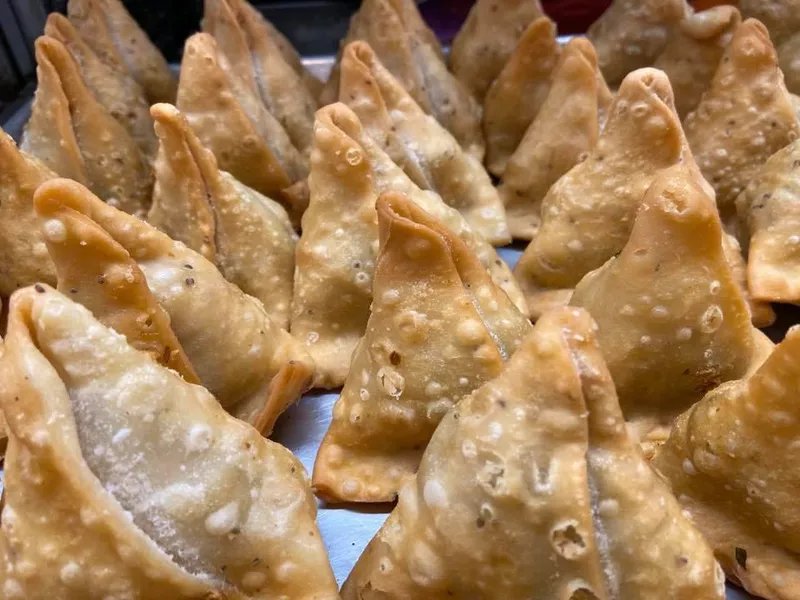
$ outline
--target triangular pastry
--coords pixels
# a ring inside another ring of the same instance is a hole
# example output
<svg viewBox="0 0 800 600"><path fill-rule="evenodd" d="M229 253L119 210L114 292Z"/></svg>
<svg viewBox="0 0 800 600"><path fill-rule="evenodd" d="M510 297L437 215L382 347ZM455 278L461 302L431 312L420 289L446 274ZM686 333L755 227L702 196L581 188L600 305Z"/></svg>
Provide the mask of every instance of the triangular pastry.
<svg viewBox="0 0 800 600"><path fill-rule="evenodd" d="M69 0L67 7L68 17L86 42L102 60L108 64L128 71L144 91L149 103L166 102L175 102L177 90L177 83L163 55L127 11L120 0Z"/></svg>
<svg viewBox="0 0 800 600"><path fill-rule="evenodd" d="M613 87L620 83L625 76L637 69L651 66L664 49L671 30L676 27L690 10L685 0L613 0L610 6L588 30L587 36L595 46L599 59L600 68L609 84Z"/></svg>
<svg viewBox="0 0 800 600"><path fill-rule="evenodd" d="M298 73L286 62L280 48L274 43L264 17L244 0L205 0L203 30L214 36L220 50L233 66L252 69L259 96L269 111L285 129L294 146L302 152L308 153L313 139L313 124L316 101Z"/></svg>
<svg viewBox="0 0 800 600"><path fill-rule="evenodd" d="M718 387L678 418L669 438L653 458L653 464L669 481L684 508L710 544L729 578L756 596L770 600L788 600L796 597L800 588L800 562L797 543L798 515L797 493L800 488L797 465L800 460L798 393L800 386L800 328L789 329L785 338L753 376Z"/></svg>
<svg viewBox="0 0 800 600"><path fill-rule="evenodd" d="M623 248L629 236L638 206L656 174L663 169L683 161L691 161L691 155L675 110L669 81L662 72L652 69L643 69L630 74L622 83L609 113L608 121L593 151L552 186L542 202L541 211L542 224L514 269L534 319L552 306L567 303L571 289L587 272L599 267Z"/></svg>
<svg viewBox="0 0 800 600"><path fill-rule="evenodd" d="M38 189L35 199L36 212L49 224L44 227L45 234L56 239L78 237L81 232L70 229L79 225L92 235L80 240L86 252L105 257L105 261L85 260L67 267L57 267L60 289L80 295L107 294L84 287L105 285L104 271L125 275L125 270L132 260L144 274L147 285L158 303L167 313L173 330L202 383L230 413L252 424L261 431L270 432L278 416L310 386L314 371L313 362L299 343L270 320L261 303L225 280L215 266L200 255L140 220L116 210L101 202L80 185L63 179L45 183ZM50 250L56 266L71 261L72 256L63 245L50 244ZM92 272L100 264L104 272ZM135 271L127 279L136 279ZM96 300L85 301L90 307ZM118 245L128 256L118 251Z"/></svg>
<svg viewBox="0 0 800 600"><path fill-rule="evenodd" d="M311 156L310 205L303 217L302 234L297 246L291 325L291 333L305 343L317 366L318 377L316 384L322 387L336 387L343 384L348 373L352 352L365 330L373 295L372 277L378 250L377 216L375 206L379 194L385 191L400 191L459 236L476 255L493 280L521 311L525 309L525 300L507 266L488 242L472 231L460 213L447 205L433 192L419 189L363 130L357 117L348 107L340 103L318 110L315 128L315 146Z"/></svg>
<svg viewBox="0 0 800 600"><path fill-rule="evenodd" d="M0 297L7 297L17 289L38 282L55 284L56 278L54 269L43 240L40 220L33 209L33 197L36 190L42 183L57 176L41 162L18 149L12 138L0 128L0 215Z"/></svg>
<svg viewBox="0 0 800 600"><path fill-rule="evenodd" d="M425 452L417 476L400 493L398 505L363 554L342 589L343 600L427 598L431 600L489 598L540 600L721 600L725 598L724 577L707 543L685 515L664 482L653 472L626 431L613 386L596 341L595 326L586 311L561 308L542 318L500 375L475 391L445 416Z"/></svg>
<svg viewBox="0 0 800 600"><path fill-rule="evenodd" d="M735 199L770 156L797 138L800 133L800 124L783 80L775 50L764 25L753 19L749 19L740 25L725 52L710 87L695 110L687 116L684 123L687 139L706 180L714 187L719 210L724 222L729 223L735 216Z"/></svg>
<svg viewBox="0 0 800 600"><path fill-rule="evenodd" d="M360 10L353 17L346 37L342 42L342 50L350 42L360 40L368 42L383 64L398 80L425 112L434 116L456 139L465 151L482 162L485 150L480 121L480 106L465 86L448 71L435 36L424 23L413 0L363 0ZM340 67L337 59L320 103L324 105L334 102L339 98Z"/></svg>
<svg viewBox="0 0 800 600"><path fill-rule="evenodd" d="M747 262L742 251L741 245L736 237L730 233L723 231L723 248L729 267L747 302L750 310L752 323L755 327L764 328L773 324L777 316L769 301L757 299L751 293L748 285Z"/></svg>
<svg viewBox="0 0 800 600"><path fill-rule="evenodd" d="M682 119L698 105L703 94L709 87L725 50L741 22L741 15L734 6L722 5L700 12L687 13L679 25L673 28L663 51L655 62L654 67L662 70L668 75L674 92L676 109Z"/></svg>
<svg viewBox="0 0 800 600"><path fill-rule="evenodd" d="M510 231L514 238L529 240L535 235L541 221L541 203L552 185L561 177L587 156L596 145L599 133L601 91L597 74L597 58L591 43L582 37L568 42L553 76L552 84L544 103L508 162L498 191L505 206Z"/></svg>
<svg viewBox="0 0 800 600"><path fill-rule="evenodd" d="M758 19L768 28L770 35L776 45L781 43L800 30L800 0L738 0L737 3L744 17Z"/></svg>
<svg viewBox="0 0 800 600"><path fill-rule="evenodd" d="M70 178L86 185L105 201L131 214L143 215L149 206L153 180L149 162L123 125L116 121L93 95L83 80L77 63L65 46L57 40L43 35L36 42L37 77L38 84L31 111L31 115L24 132L22 148L39 159L60 176Z"/></svg>
<svg viewBox="0 0 800 600"><path fill-rule="evenodd" d="M62 42L70 52L79 66L84 82L97 100L119 123L123 125L145 155L149 157L154 155L157 147L157 142L153 129L153 124L149 114L149 105L142 89L129 73L107 64L101 60L81 37L67 18L55 11L48 16L44 32L47 35Z"/></svg>
<svg viewBox="0 0 800 600"><path fill-rule="evenodd" d="M305 207L291 204L287 196L280 192L308 175L307 165L280 124L267 110L255 92L242 77L237 77L212 36L205 33L198 33L189 38L186 43L181 69L177 106L205 146L213 152L221 169L230 173L238 180L261 193L284 202L291 215L299 217Z"/></svg>
<svg viewBox="0 0 800 600"><path fill-rule="evenodd" d="M100 600L104 598L175 599L338 598L337 587L315 519L317 509L301 464L287 449L262 437L255 429L226 414L206 389L189 383L126 343L125 338L96 320L88 310L44 285L19 291L13 298L6 352L0 360L3 388L0 399L10 432L4 475L5 497L0 535L0 582L6 599Z"/></svg>
<svg viewBox="0 0 800 600"><path fill-rule="evenodd" d="M246 293L260 300L271 319L283 329L288 329L294 271L294 258L297 236L285 211L279 204L244 185L227 173L220 171L212 153L203 146L177 109L169 104L156 104L151 109L161 144L154 168L156 176L152 206L148 216L149 222L217 265L222 274Z"/></svg>
<svg viewBox="0 0 800 600"><path fill-rule="evenodd" d="M348 105L356 114L367 132L420 188L436 191L446 203L461 212L473 230L495 245L504 245L511 241L502 204L489 176L479 161L464 151L450 133L431 116L425 113L384 66L366 42L353 42L345 48L341 62L340 101Z"/></svg>
<svg viewBox="0 0 800 600"><path fill-rule="evenodd" d="M760 169L736 201L739 216L745 227L746 236L749 240L748 261L748 283L751 294L757 299L776 302L800 303L800 139L774 154Z"/></svg>
<svg viewBox="0 0 800 600"><path fill-rule="evenodd" d="M349 374L333 411L333 420L316 457L312 485L320 496L333 502L384 502L393 500L401 487L413 477L426 444L444 414L465 395L500 372L530 327L529 322L493 283L484 268L464 243L406 196L391 192L380 195L377 206L381 250L376 261L371 312L365 333L354 352Z"/></svg>
<svg viewBox="0 0 800 600"><path fill-rule="evenodd" d="M550 88L552 75L557 63L561 48L556 38L556 24L546 17L541 17L528 26L508 60L487 91L484 101L483 128L486 139L487 152L486 163L489 171L500 178L503 174L508 160L518 146L526 131L545 101Z"/></svg>
<svg viewBox="0 0 800 600"><path fill-rule="evenodd" d="M627 419L634 424L640 437L665 437L674 418L716 386L744 375L754 359L756 330L752 327L746 301L728 265L723 247L723 231L713 200L707 193L699 173L694 166L678 165L665 171L656 178L641 203L630 237L620 254L584 277L576 287L570 303L587 309L599 325L598 340L615 383L622 409Z"/></svg>
<svg viewBox="0 0 800 600"><path fill-rule="evenodd" d="M489 87L502 70L529 24L544 14L540 0L478 0L471 9L464 23L452 43L448 59L450 69L465 85L478 100L482 102Z"/></svg>

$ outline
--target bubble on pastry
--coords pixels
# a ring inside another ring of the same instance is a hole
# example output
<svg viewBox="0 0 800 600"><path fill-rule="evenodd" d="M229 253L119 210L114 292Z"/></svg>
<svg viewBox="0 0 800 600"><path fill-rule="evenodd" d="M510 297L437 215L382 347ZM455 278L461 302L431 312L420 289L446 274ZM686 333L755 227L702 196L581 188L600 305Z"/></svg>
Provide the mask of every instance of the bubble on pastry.
<svg viewBox="0 0 800 600"><path fill-rule="evenodd" d="M423 488L423 499L428 506L432 508L446 508L449 504L447 493L443 485L437 479L431 479L426 481Z"/></svg>
<svg viewBox="0 0 800 600"><path fill-rule="evenodd" d="M49 241L59 243L65 241L67 232L63 222L58 219L48 219L43 226L43 230L46 237Z"/></svg>
<svg viewBox="0 0 800 600"><path fill-rule="evenodd" d="M343 482L342 487L342 491L344 495L351 496L357 494L361 488L361 484L357 480L353 479L348 479Z"/></svg>
<svg viewBox="0 0 800 600"><path fill-rule="evenodd" d="M551 530L550 537L551 544L557 553L568 560L575 560L581 557L587 550L585 539L585 534L581 533L577 521L567 521L557 525Z"/></svg>
<svg viewBox="0 0 800 600"><path fill-rule="evenodd" d="M687 341L691 339L693 331L688 327L684 327L679 329L676 336L679 341Z"/></svg>
<svg viewBox="0 0 800 600"><path fill-rule="evenodd" d="M209 448L211 443L212 435L211 428L205 424L196 424L191 427L187 435L186 445L189 452L200 452Z"/></svg>
<svg viewBox="0 0 800 600"><path fill-rule="evenodd" d="M206 531L210 534L218 536L225 535L232 532L238 526L240 515L240 507L238 501L232 501L208 516L204 523Z"/></svg>
<svg viewBox="0 0 800 600"><path fill-rule="evenodd" d="M242 578L242 586L248 591L256 591L263 587L267 582L268 579L265 573L257 571L247 571Z"/></svg>
<svg viewBox="0 0 800 600"><path fill-rule="evenodd" d="M705 333L712 333L718 330L722 325L724 318L722 310L718 305L712 305L702 314L700 322L700 329Z"/></svg>

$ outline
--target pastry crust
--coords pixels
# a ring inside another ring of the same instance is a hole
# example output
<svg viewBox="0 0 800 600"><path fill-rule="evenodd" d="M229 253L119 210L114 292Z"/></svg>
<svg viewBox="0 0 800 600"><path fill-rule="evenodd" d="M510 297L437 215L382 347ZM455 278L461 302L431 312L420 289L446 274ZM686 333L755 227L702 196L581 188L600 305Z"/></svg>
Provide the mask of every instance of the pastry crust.
<svg viewBox="0 0 800 600"><path fill-rule="evenodd" d="M365 333L355 350L349 374L333 412L333 420L319 450L315 463L313 484L317 493L330 502L384 502L393 500L403 485L414 477L423 450L443 415L466 394L498 374L531 326L500 289L494 285L480 262L464 243L406 196L390 191L379 196L377 207L381 249L376 262L371 311Z"/></svg>
<svg viewBox="0 0 800 600"><path fill-rule="evenodd" d="M5 598L51 598L61 600L100 600L111 596L146 599L249 599L287 597L312 600L338 598L336 585L315 520L316 507L299 461L284 448L261 437L255 429L227 415L204 388L190 384L127 344L125 338L97 321L88 310L48 287L39 286L16 293L12 299L7 350L0 361L3 386L0 403L9 423L10 438L5 463L5 497L0 534L0 579Z"/></svg>
<svg viewBox="0 0 800 600"><path fill-rule="evenodd" d="M345 48L341 62L340 101L348 105L356 114L369 135L420 188L434 190L448 204L461 212L473 230L494 245L505 245L511 241L504 209L490 178L479 161L464 151L452 135L431 116L425 113L384 66L366 42L353 42Z"/></svg>
<svg viewBox="0 0 800 600"><path fill-rule="evenodd" d="M800 31L777 47L780 67L785 77L785 83L790 93L795 94L800 94ZM796 108L797 108L796 101L793 99Z"/></svg>
<svg viewBox="0 0 800 600"><path fill-rule="evenodd" d="M397 507L367 548L342 589L343 600L428 598L432 600L480 598L533 599L723 600L725 580L708 546L686 516L664 482L652 471L629 436L595 337L596 327L584 310L563 308L544 315L509 362L504 372L471 394L445 416L426 451L416 478L402 490Z"/></svg>
<svg viewBox="0 0 800 600"><path fill-rule="evenodd" d="M781 43L798 31L800 27L800 0L738 0L739 7L744 17L759 19L767 28L771 37L776 45Z"/></svg>

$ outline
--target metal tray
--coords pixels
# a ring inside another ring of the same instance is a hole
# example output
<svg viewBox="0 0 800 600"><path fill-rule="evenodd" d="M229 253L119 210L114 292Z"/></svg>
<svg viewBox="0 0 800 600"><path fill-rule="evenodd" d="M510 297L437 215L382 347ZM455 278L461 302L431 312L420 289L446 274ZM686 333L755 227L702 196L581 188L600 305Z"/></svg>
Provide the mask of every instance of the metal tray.
<svg viewBox="0 0 800 600"><path fill-rule="evenodd" d="M319 500L318 522L337 582L341 585L345 580L368 543L386 519L393 506L388 504L381 505L355 504L327 505ZM295 453L310 475L317 451L331 420L333 406L339 393L310 392L281 416L272 435L273 440L282 444ZM31 95L20 99L13 109L0 117L4 129L18 141L30 114ZM327 77L333 63L333 56L305 58L304 62L313 74L323 79ZM800 322L797 312L779 313L779 323L768 332L773 339L781 340L787 328L787 322L794 323ZM525 245L518 245L498 250L501 257L512 267L517 262ZM727 600L753 600L752 596L731 585L727 585ZM2 469L0 469L0 493L2 490ZM565 42L572 36L563 36L560 41Z"/></svg>

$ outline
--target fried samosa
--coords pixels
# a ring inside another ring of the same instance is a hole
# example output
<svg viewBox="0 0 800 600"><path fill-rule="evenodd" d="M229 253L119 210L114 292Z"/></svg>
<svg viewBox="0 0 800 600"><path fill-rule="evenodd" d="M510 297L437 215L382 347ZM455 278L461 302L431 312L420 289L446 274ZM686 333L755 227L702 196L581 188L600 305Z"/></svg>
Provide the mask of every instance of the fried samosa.
<svg viewBox="0 0 800 600"><path fill-rule="evenodd" d="M461 82L469 89L476 99L482 102L489 87L502 70L529 24L544 15L540 0L477 0L471 9L466 20L453 41L448 59L450 69Z"/></svg>
<svg viewBox="0 0 800 600"><path fill-rule="evenodd" d="M149 104L142 89L128 72L103 62L82 38L67 18L58 13L50 13L45 26L45 34L63 43L76 61L86 85L97 100L113 118L123 125L143 153L149 157L153 156L157 148L157 140L153 130L153 123L149 113Z"/></svg>
<svg viewBox="0 0 800 600"><path fill-rule="evenodd" d="M777 49L780 67L785 77L785 83L789 92L795 95L800 93L800 32L799 32L780 45Z"/></svg>
<svg viewBox="0 0 800 600"><path fill-rule="evenodd" d="M478 259L460 239L404 195L390 192L382 194L377 203L378 223L381 250L376 261L371 312L366 330L354 353L347 380L333 411L333 420L319 450L314 469L313 486L318 494L330 502L385 502L393 500L402 486L413 478L428 440L448 409L481 384L500 373L506 360L512 355L531 325L493 282Z"/></svg>
<svg viewBox="0 0 800 600"><path fill-rule="evenodd" d="M777 55L764 25L753 19L748 19L739 27L725 52L710 87L695 110L688 115L684 123L686 135L697 162L705 178L715 188L717 204L724 223L733 225L736 198L770 156L797 138L800 125L778 65Z"/></svg>
<svg viewBox="0 0 800 600"><path fill-rule="evenodd" d="M800 29L800 0L737 0L738 5L744 17L759 19L768 29L769 33L775 44L780 44Z"/></svg>
<svg viewBox="0 0 800 600"><path fill-rule="evenodd" d="M666 75L654 69L642 69L631 74L624 80L611 107L607 123L593 151L552 186L542 202L540 227L513 270L526 296L532 316L536 318L550 307L568 302L571 290L586 273L601 266L610 258L621 251L628 239L639 204L654 178L660 171L675 164L692 160L673 102L672 92Z"/></svg>
<svg viewBox="0 0 800 600"><path fill-rule="evenodd" d="M312 144L314 113L317 108L316 101L301 77L285 60L280 48L275 44L266 23L266 19L245 0L205 0L203 30L214 36L220 50L237 72L249 68L252 72L252 79L256 85L255 91L271 114L284 128L294 146L303 153L308 153Z"/></svg>
<svg viewBox="0 0 800 600"><path fill-rule="evenodd" d="M307 165L280 124L268 111L255 92L255 83L250 84L232 67L212 36L205 33L198 33L187 39L181 69L177 106L204 145L213 152L221 169L228 172L244 184L265 195L281 201L293 217L299 218L305 207L301 204L293 204L288 196L280 193L292 184L305 178L308 173Z"/></svg>
<svg viewBox="0 0 800 600"><path fill-rule="evenodd" d="M584 310L560 308L542 317L502 373L464 399L445 416L424 454L417 476L400 493L398 505L365 551L342 589L343 599L380 598L386 600L425 599L584 600L722 600L725 596L723 575L709 547L660 478L650 468L627 432L612 383L595 338L596 326Z"/></svg>
<svg viewBox="0 0 800 600"><path fill-rule="evenodd" d="M664 71L668 76L674 92L676 109L682 119L698 105L704 92L708 89L725 51L741 21L741 15L734 6L722 5L697 13L687 13L679 25L673 28L663 51L655 62L654 67Z"/></svg>
<svg viewBox="0 0 800 600"><path fill-rule="evenodd" d="M41 233L41 221L34 211L33 202L34 191L44 182L58 177L41 162L18 148L10 136L0 129L0 298L10 296L16 289L39 282L55 284L56 275Z"/></svg>
<svg viewBox="0 0 800 600"><path fill-rule="evenodd" d="M445 204L434 192L419 189L364 131L355 114L343 104L339 103L318 110L315 128L315 146L311 154L310 205L303 217L302 234L297 246L291 325L292 334L305 343L317 366L317 386L330 388L342 385L347 377L352 353L366 326L373 296L372 279L378 248L377 216L375 206L379 194L385 191L400 191L461 238L476 255L497 286L507 293L513 304L524 311L525 300L508 268L488 242L473 232L459 212Z"/></svg>
<svg viewBox="0 0 800 600"><path fill-rule="evenodd" d="M226 414L208 391L185 381L127 343L124 337L97 321L88 310L48 287L40 286L19 291L13 296L6 350L0 362L3 385L0 402L8 421L10 437L5 463L5 498L0 535L1 582L5 598L57 598L67 600L99 600L109 598L138 598L143 600L221 598L338 598L336 585L315 519L316 507L301 464L288 450L264 438L253 428Z"/></svg>
<svg viewBox="0 0 800 600"><path fill-rule="evenodd" d="M465 86L448 71L435 35L425 24L413 0L363 0L361 7L351 20L347 36L342 42L342 50L351 42L361 40L370 44L382 63L395 77L425 112L434 116L456 139L465 151L482 162L485 150L481 124L481 111L478 103ZM340 68L338 59L319 104L324 105L334 102L339 98Z"/></svg>
<svg viewBox="0 0 800 600"><path fill-rule="evenodd" d="M507 62L489 88L484 101L483 128L486 139L487 152L486 161L488 170L499 178L503 175L509 158L517 148L526 131L546 100L551 84L552 75L557 63L561 48L556 38L556 24L546 17L541 17L528 26Z"/></svg>
<svg viewBox="0 0 800 600"><path fill-rule="evenodd" d="M294 271L294 258L297 236L285 211L279 204L242 184L229 174L219 170L213 154L203 146L178 110L169 104L155 104L151 110L161 144L154 168L156 176L152 206L147 220L174 239L182 242L216 265L222 274L246 293L260 300L271 320L284 329L288 329Z"/></svg>
<svg viewBox="0 0 800 600"><path fill-rule="evenodd" d="M177 91L177 82L162 54L128 12L120 0L69 0L67 7L68 17L85 41L104 62L118 69L127 71L142 88L149 103L166 102L174 103Z"/></svg>
<svg viewBox="0 0 800 600"><path fill-rule="evenodd" d="M779 151L767 160L754 178L737 199L738 214L746 229L746 235L749 241L748 264L748 283L751 294L758 299L776 302L800 303L800 139Z"/></svg>
<svg viewBox="0 0 800 600"><path fill-rule="evenodd" d="M437 192L445 203L460 211L474 231L495 245L505 245L511 241L504 209L490 178L480 162L462 149L452 135L431 116L425 113L381 62L367 42L353 42L344 49L341 64L340 101L346 104L355 112L368 134L419 187Z"/></svg>
<svg viewBox="0 0 800 600"><path fill-rule="evenodd" d="M796 466L800 457L797 392L800 385L800 328L789 329L786 337L753 376L718 387L678 418L669 438L653 459L653 464L670 482L683 507L707 539L730 579L756 596L770 600L788 600L797 597L800 586L800 560L798 556L797 532L800 525L797 498L800 482Z"/></svg>
<svg viewBox="0 0 800 600"><path fill-rule="evenodd" d="M576 287L570 304L587 309L599 326L598 339L619 395L620 404L627 420L632 423L641 439L664 439L674 418L716 386L744 375L756 356L755 335L763 344L763 335L752 327L746 301L728 265L723 247L723 230L712 198L707 192L698 170L694 166L676 165L657 176L640 205L630 237L620 254L584 277Z"/></svg>
<svg viewBox="0 0 800 600"><path fill-rule="evenodd" d="M140 220L102 203L79 184L63 179L44 183L35 194L36 211L45 221L44 232L57 270L59 289L90 307L107 294L100 287L106 284L104 273L90 272L98 262L91 259L92 254L109 257L103 268L124 276L128 265L138 266L158 304L167 312L171 326L203 384L231 414L252 424L261 431L269 432L278 416L310 386L314 371L313 362L300 344L271 321L260 302L224 279L215 266L197 253ZM79 236L78 226L90 233L79 243L66 246L57 242ZM90 258L75 262L75 248L86 253Z"/></svg>
<svg viewBox="0 0 800 600"><path fill-rule="evenodd" d="M570 41L563 52L547 97L535 119L509 160L498 191L505 205L510 232L515 239L531 240L541 224L541 203L553 184L577 164L586 158L597 142L600 126L600 113L608 107L600 105L611 99L604 95L606 90L598 78L597 57L590 42L582 37Z"/></svg>
<svg viewBox="0 0 800 600"><path fill-rule="evenodd" d="M596 48L602 73L610 86L615 86L621 82L625 76L637 69L651 66L664 49L671 32L681 21L690 10L685 0L613 0L610 6L588 30L587 35Z"/></svg>
<svg viewBox="0 0 800 600"><path fill-rule="evenodd" d="M39 159L59 176L67 177L88 186L97 195L110 204L131 214L143 215L149 206L153 182L153 177L149 162L123 125L116 121L94 96L84 82L77 63L64 44L48 36L42 36L35 42L38 84L31 111L31 115L24 132L22 148Z"/></svg>

